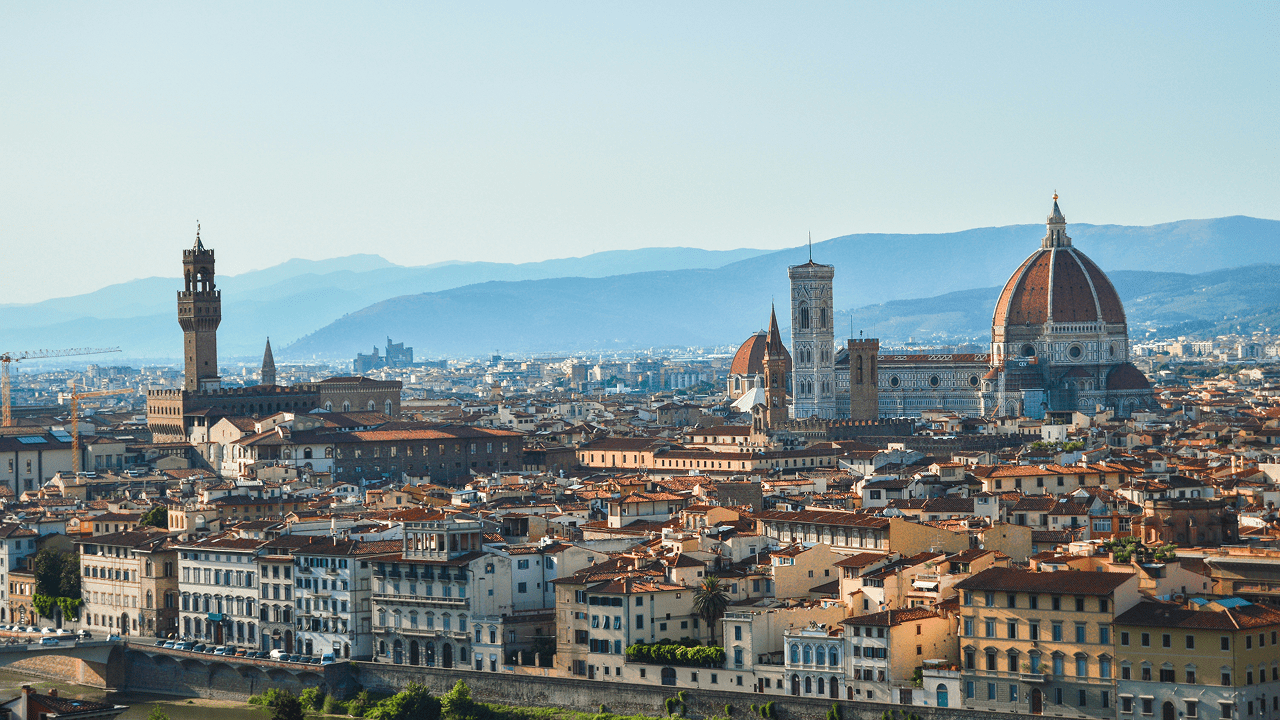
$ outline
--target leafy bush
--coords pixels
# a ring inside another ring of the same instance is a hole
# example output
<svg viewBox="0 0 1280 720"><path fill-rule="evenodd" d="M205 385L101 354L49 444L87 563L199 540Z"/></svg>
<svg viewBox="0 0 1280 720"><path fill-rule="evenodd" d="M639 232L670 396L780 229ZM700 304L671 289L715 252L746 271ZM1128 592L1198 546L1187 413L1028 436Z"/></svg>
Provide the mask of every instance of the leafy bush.
<svg viewBox="0 0 1280 720"><path fill-rule="evenodd" d="M304 709L317 710L322 710L325 697L324 691L316 687L312 687L302 691L298 698Z"/></svg>
<svg viewBox="0 0 1280 720"><path fill-rule="evenodd" d="M267 689L263 694L251 696L248 701L251 704L267 707L276 707L283 696L290 694L286 691L275 687Z"/></svg>
<svg viewBox="0 0 1280 720"><path fill-rule="evenodd" d="M626 653L627 661L669 665L700 667L722 667L725 661L726 655L724 648L716 646L709 647L695 646L689 647L674 643L660 643L652 644L638 643L627 648Z"/></svg>
<svg viewBox="0 0 1280 720"><path fill-rule="evenodd" d="M350 716L359 718L365 716L372 704L368 690L361 690L356 696L347 703L347 711Z"/></svg>
<svg viewBox="0 0 1280 720"><path fill-rule="evenodd" d="M441 704L439 700L431 696L425 687L418 683L412 681L403 691L381 701L365 716L371 720L441 720Z"/></svg>
<svg viewBox="0 0 1280 720"><path fill-rule="evenodd" d="M329 715L346 714L346 708L345 704L340 702L332 695L327 695L323 702L323 712Z"/></svg>

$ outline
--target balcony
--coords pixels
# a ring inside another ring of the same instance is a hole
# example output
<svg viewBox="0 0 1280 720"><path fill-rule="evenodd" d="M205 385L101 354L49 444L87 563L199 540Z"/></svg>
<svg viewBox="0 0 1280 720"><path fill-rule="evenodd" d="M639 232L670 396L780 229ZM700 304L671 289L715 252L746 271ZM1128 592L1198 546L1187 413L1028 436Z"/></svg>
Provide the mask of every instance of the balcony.
<svg viewBox="0 0 1280 720"><path fill-rule="evenodd" d="M1034 683L1045 683L1052 677L1044 673L1032 673L1024 672L1020 674L1020 678L1023 682Z"/></svg>
<svg viewBox="0 0 1280 720"><path fill-rule="evenodd" d="M468 598L445 597L383 593L375 593L373 597L375 602L409 602L449 606L450 607L465 607L468 603Z"/></svg>

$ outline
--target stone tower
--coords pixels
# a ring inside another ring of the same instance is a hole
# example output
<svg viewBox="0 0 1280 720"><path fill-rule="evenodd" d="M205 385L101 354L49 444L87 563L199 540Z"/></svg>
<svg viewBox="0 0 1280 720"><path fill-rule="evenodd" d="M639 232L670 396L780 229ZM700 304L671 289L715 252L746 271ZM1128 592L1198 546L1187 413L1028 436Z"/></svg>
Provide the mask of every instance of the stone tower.
<svg viewBox="0 0 1280 720"><path fill-rule="evenodd" d="M215 285L215 253L202 245L198 225L195 243L192 249L183 251L185 289L178 292L178 319L184 334L184 362L185 368L184 389L191 392L221 387L218 372L216 332L221 320L221 303L220 292Z"/></svg>
<svg viewBox="0 0 1280 720"><path fill-rule="evenodd" d="M866 339L860 338L848 340L850 404L850 418L854 420L877 420L879 416L878 382L877 367L879 340L874 338Z"/></svg>
<svg viewBox="0 0 1280 720"><path fill-rule="evenodd" d="M763 412L763 424L765 428L775 428L789 419L786 385L786 350L782 342L776 318L776 312L771 308L770 324L763 357L765 390L765 404Z"/></svg>
<svg viewBox="0 0 1280 720"><path fill-rule="evenodd" d="M269 339L269 336L266 341L266 345L261 370L261 380L260 384L265 386L276 385L276 369Z"/></svg>
<svg viewBox="0 0 1280 720"><path fill-rule="evenodd" d="M788 274L790 280L792 320L791 324L793 372L792 388L793 398L793 417L798 420L813 417L832 419L837 416L835 384L835 357L832 285L834 276L834 266L815 263L811 258L806 264L789 267Z"/></svg>

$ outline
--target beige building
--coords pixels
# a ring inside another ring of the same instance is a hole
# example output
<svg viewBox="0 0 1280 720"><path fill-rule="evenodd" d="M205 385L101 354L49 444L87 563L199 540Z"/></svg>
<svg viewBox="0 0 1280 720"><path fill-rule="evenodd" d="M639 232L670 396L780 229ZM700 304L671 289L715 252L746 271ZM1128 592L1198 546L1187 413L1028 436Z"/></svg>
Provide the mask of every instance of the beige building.
<svg viewBox="0 0 1280 720"><path fill-rule="evenodd" d="M1144 601L1115 618L1116 661L1119 669L1117 692L1119 719L1130 720L1159 717L1163 720L1215 720L1233 718L1273 718L1280 715L1280 647L1277 643L1280 626L1280 611L1232 597L1210 601L1197 598L1184 604Z"/></svg>
<svg viewBox="0 0 1280 720"><path fill-rule="evenodd" d="M955 585L960 592L960 649L965 708L1027 714L1068 715L1075 717L1112 718L1116 717L1114 618L1139 602L1139 580L1134 574L1078 571L1043 572L997 567L979 573Z"/></svg>
<svg viewBox="0 0 1280 720"><path fill-rule="evenodd" d="M162 630L171 626L166 622L171 615L157 613L155 608L146 613L147 591L154 607L157 592L168 592L168 582L159 582L155 576L155 561L161 560L160 574L164 572L167 556L164 549L169 537L162 529L146 529L95 536L79 543L83 605L81 616L84 626L92 631L130 635L154 635L157 631L157 619L164 618L158 627ZM170 595L164 595L159 602L172 601ZM153 574L144 581L144 575L149 571Z"/></svg>

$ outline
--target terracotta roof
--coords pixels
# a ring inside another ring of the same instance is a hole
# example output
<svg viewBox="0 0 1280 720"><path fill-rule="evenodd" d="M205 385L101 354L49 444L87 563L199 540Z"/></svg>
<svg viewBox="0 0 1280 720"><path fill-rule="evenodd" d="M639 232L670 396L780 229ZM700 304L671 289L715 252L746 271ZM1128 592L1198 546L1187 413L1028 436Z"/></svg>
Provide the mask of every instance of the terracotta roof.
<svg viewBox="0 0 1280 720"><path fill-rule="evenodd" d="M767 341L767 331L761 330L742 344L735 355L729 371L730 375L764 375L763 358ZM790 352L783 346L784 366L787 373L791 372L792 366Z"/></svg>
<svg viewBox="0 0 1280 720"><path fill-rule="evenodd" d="M1174 604L1145 601L1139 603L1116 618L1115 624L1153 627L1213 629L1230 631L1276 625L1280 625L1280 611L1261 605L1240 601L1220 610L1206 606L1198 610L1194 610Z"/></svg>
<svg viewBox="0 0 1280 720"><path fill-rule="evenodd" d="M939 617L933 610L919 607L896 610L888 610L866 615L850 617L841 621L843 625L854 626L879 626L892 627L903 623Z"/></svg>
<svg viewBox="0 0 1280 720"><path fill-rule="evenodd" d="M957 589L981 591L1015 591L1083 595L1108 595L1135 575L1127 573L1070 571L1050 572L1034 572L1022 569L997 567L988 569L956 584Z"/></svg>

